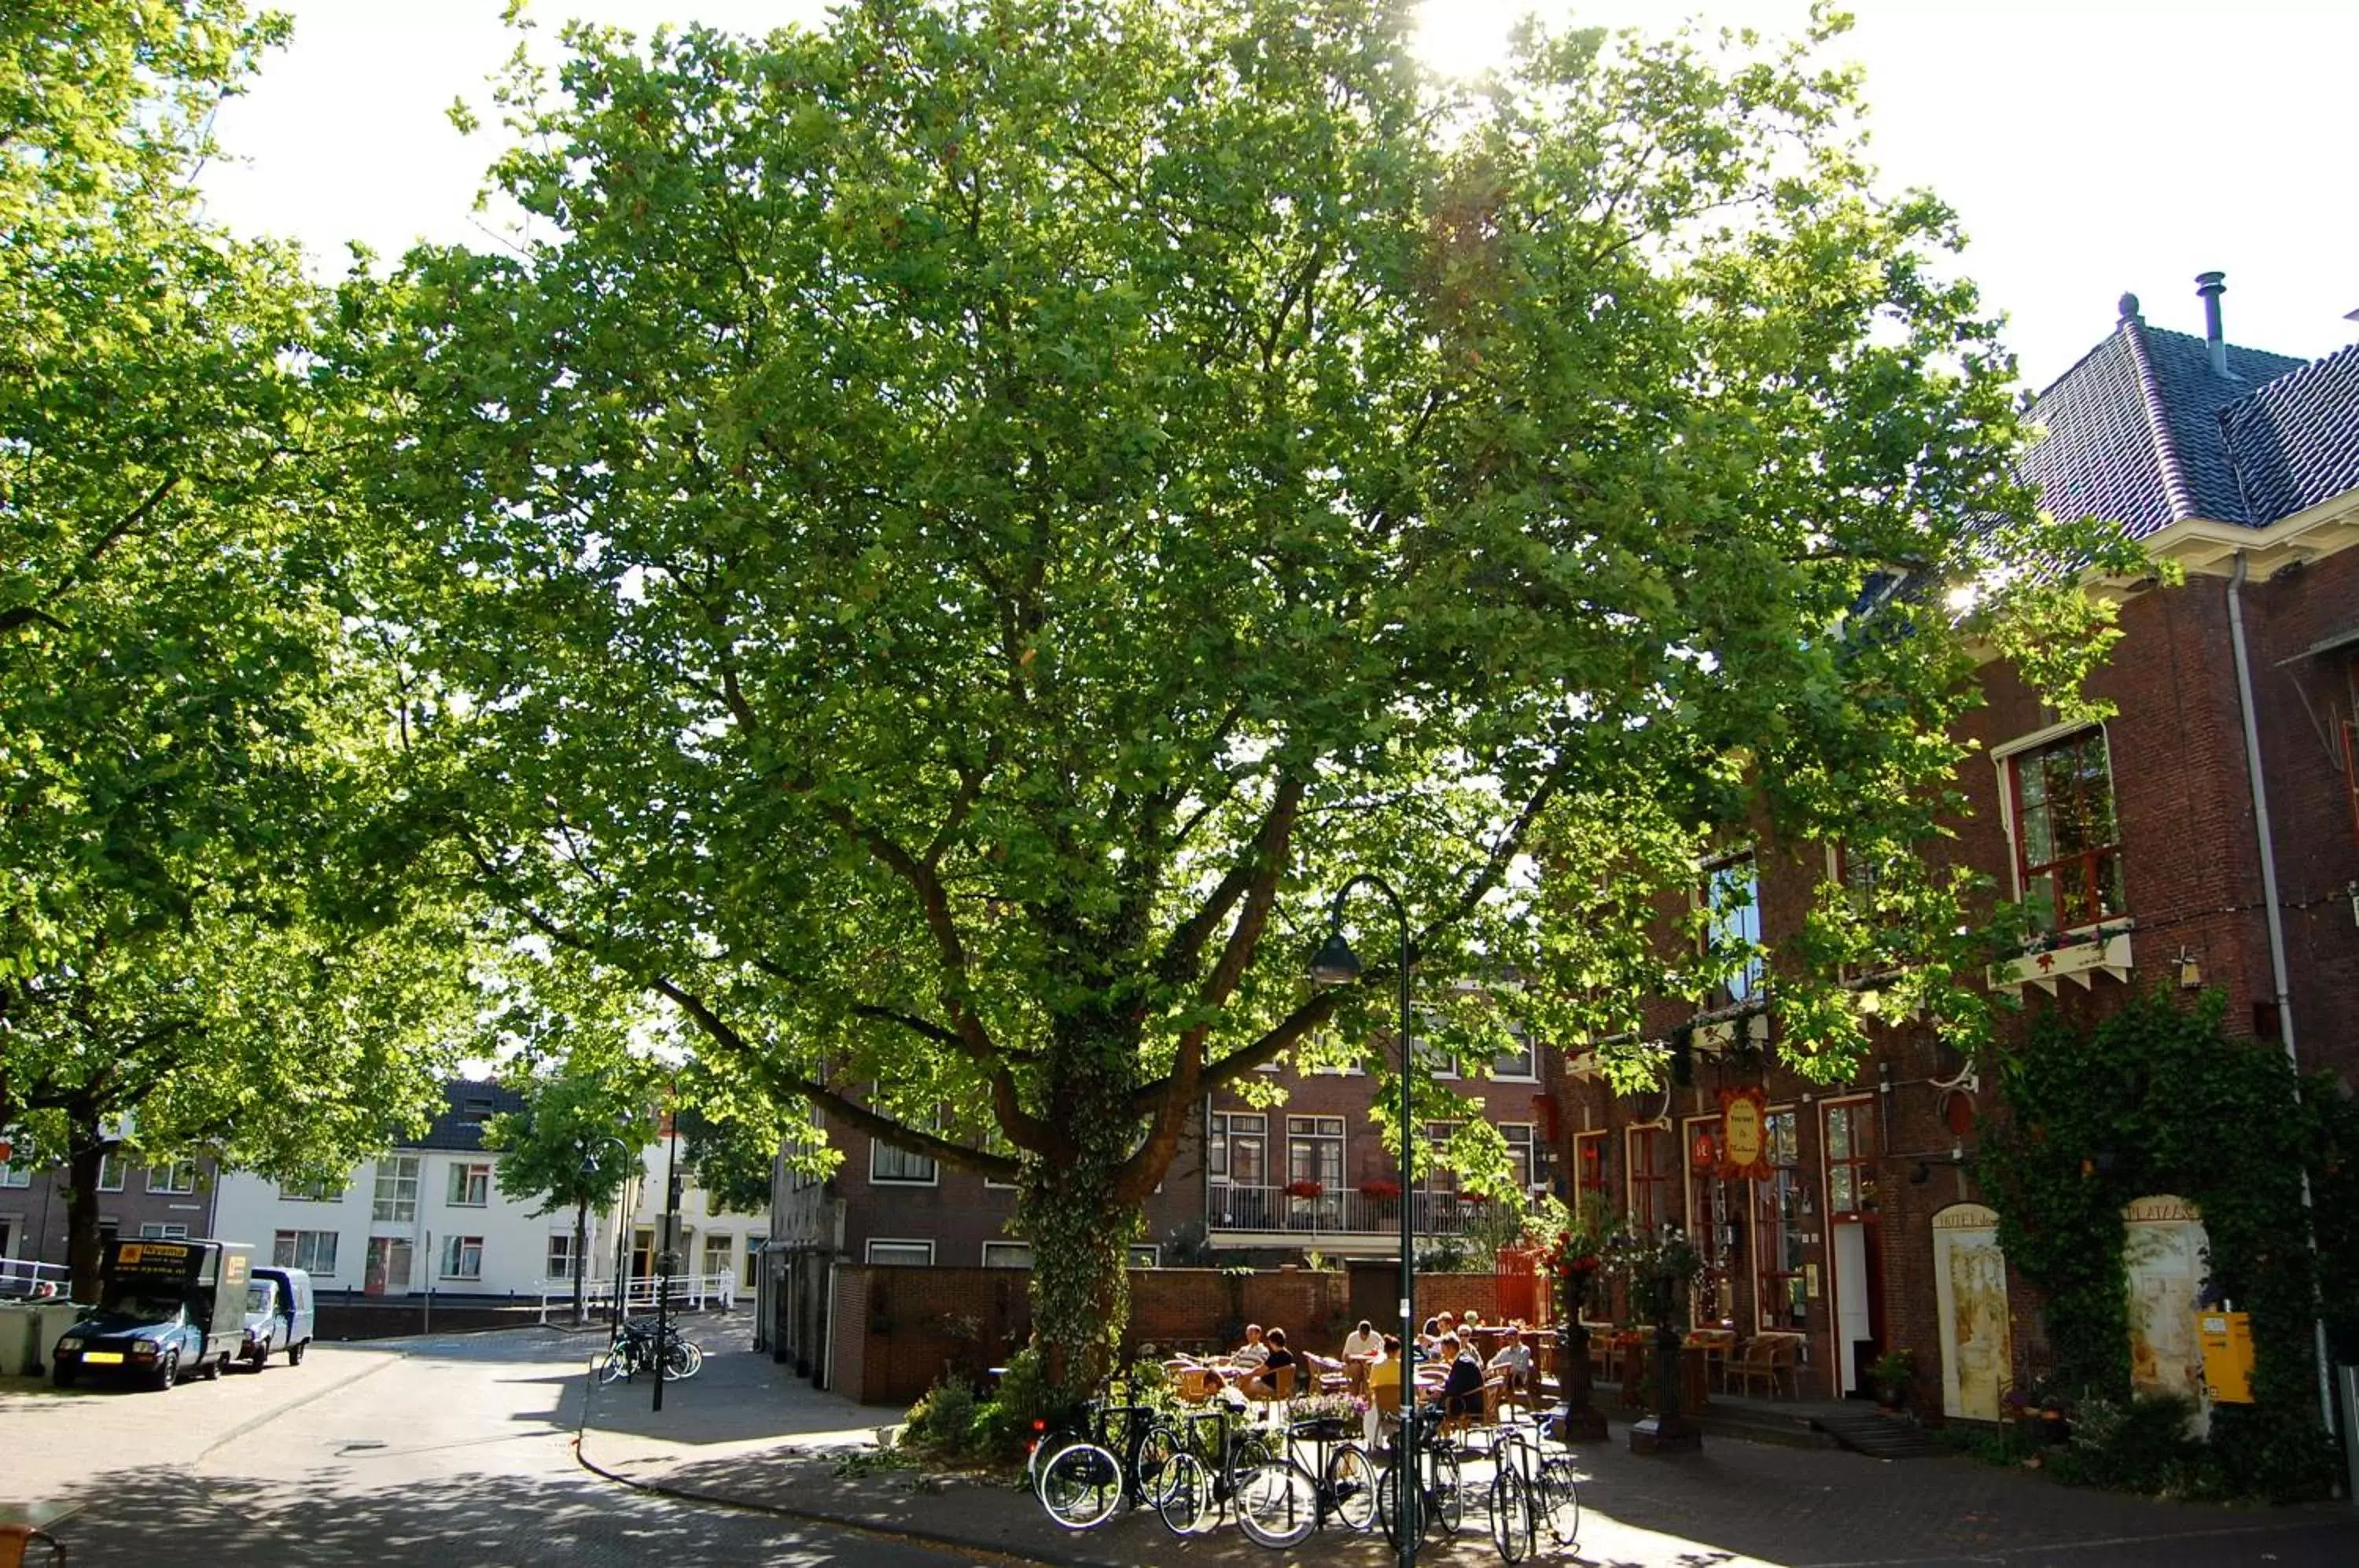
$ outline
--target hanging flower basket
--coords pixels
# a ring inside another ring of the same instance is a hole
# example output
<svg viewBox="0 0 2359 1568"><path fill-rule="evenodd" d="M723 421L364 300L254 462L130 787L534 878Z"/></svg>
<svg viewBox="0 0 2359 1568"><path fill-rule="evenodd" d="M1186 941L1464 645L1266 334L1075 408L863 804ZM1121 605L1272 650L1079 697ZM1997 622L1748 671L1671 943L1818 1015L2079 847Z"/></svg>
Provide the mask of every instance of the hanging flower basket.
<svg viewBox="0 0 2359 1568"><path fill-rule="evenodd" d="M1298 1199L1315 1199L1324 1195L1325 1190L1323 1183L1314 1180L1297 1180L1287 1184L1284 1190L1288 1196Z"/></svg>
<svg viewBox="0 0 2359 1568"><path fill-rule="evenodd" d="M1398 1200L1402 1193L1401 1184L1395 1181L1377 1179L1362 1182L1357 1190L1362 1197L1372 1202L1391 1202Z"/></svg>

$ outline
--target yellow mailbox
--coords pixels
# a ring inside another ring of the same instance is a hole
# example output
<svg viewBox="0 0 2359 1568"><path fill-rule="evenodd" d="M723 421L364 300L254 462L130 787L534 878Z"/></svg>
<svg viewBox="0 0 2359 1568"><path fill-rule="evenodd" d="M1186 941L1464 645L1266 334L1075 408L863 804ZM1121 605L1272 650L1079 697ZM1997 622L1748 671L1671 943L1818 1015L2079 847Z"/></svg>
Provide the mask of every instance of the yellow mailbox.
<svg viewBox="0 0 2359 1568"><path fill-rule="evenodd" d="M2248 1314L2241 1312L2205 1311L2196 1313L2205 1384L2214 1402L2253 1403L2251 1386L2255 1357Z"/></svg>

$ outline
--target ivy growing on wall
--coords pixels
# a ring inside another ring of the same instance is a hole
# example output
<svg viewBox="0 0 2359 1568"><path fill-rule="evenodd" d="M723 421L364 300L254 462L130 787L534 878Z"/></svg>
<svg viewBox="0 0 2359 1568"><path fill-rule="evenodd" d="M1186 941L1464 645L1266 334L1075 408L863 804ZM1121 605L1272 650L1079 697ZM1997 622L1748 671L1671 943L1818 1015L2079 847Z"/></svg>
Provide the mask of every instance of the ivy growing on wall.
<svg viewBox="0 0 2359 1568"><path fill-rule="evenodd" d="M2223 995L2209 992L2188 1007L2158 989L2139 992L2120 1012L2092 1026L2047 1010L2001 1065L2006 1115L1984 1128L1980 1167L2009 1260L2042 1290L2056 1386L2071 1397L2124 1401L2131 1391L2123 1206L2140 1197L2172 1193L2194 1204L2205 1226L2209 1286L2250 1315L2256 1356L2252 1406L2215 1406L2210 1443L2213 1490L2282 1497L2323 1493L2338 1463L2319 1420L2312 1326L2321 1270L2310 1247L2302 1174L2310 1170L2321 1228L2329 1316L2350 1320L2354 1267L2347 1251L2359 1119L2331 1079L2302 1086L2277 1045L2223 1034Z"/></svg>

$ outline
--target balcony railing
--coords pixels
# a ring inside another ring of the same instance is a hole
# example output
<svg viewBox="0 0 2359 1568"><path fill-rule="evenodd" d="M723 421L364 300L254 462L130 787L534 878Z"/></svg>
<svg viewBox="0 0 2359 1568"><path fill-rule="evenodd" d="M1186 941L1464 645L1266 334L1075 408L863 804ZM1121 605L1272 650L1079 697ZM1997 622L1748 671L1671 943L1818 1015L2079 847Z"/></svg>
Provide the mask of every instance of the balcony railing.
<svg viewBox="0 0 2359 1568"><path fill-rule="evenodd" d="M1245 1185L1215 1182L1209 1188L1207 1223L1209 1230L1302 1235L1397 1235L1402 1202L1408 1203L1415 1233L1426 1236L1459 1236L1470 1231L1484 1211L1481 1201L1451 1193L1415 1192L1402 1198L1370 1198L1355 1191L1329 1192L1314 1197L1291 1197L1283 1186Z"/></svg>

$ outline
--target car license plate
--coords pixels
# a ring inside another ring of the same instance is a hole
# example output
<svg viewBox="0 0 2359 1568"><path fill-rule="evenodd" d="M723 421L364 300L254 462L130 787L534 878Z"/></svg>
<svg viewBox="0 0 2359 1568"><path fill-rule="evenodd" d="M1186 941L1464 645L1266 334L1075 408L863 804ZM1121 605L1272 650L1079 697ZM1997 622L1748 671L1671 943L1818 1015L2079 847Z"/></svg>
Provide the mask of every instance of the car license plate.
<svg viewBox="0 0 2359 1568"><path fill-rule="evenodd" d="M85 1353L82 1359L85 1364L97 1365L120 1365L125 1361L124 1353L113 1351L92 1351Z"/></svg>

